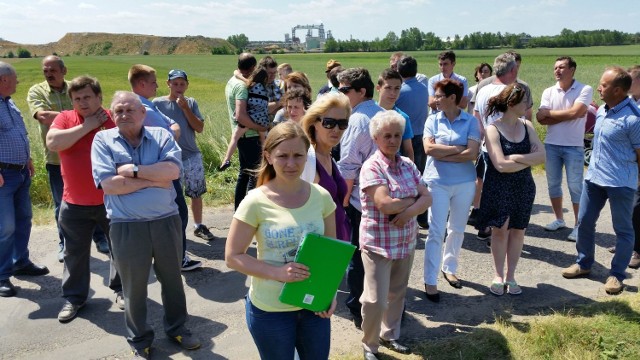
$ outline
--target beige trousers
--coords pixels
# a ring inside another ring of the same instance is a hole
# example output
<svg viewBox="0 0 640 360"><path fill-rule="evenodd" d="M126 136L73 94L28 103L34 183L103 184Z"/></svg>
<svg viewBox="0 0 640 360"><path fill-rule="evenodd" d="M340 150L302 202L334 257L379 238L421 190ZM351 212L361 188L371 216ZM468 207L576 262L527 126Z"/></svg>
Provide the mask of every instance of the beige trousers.
<svg viewBox="0 0 640 360"><path fill-rule="evenodd" d="M360 301L362 305L362 329L364 333L362 340L364 349L377 354L380 338L387 340L396 340L400 338L401 320L404 305L405 295L407 290L409 277L412 266L414 255L413 250L408 258L394 260L375 254L363 249L361 253L365 274L363 291Z"/></svg>

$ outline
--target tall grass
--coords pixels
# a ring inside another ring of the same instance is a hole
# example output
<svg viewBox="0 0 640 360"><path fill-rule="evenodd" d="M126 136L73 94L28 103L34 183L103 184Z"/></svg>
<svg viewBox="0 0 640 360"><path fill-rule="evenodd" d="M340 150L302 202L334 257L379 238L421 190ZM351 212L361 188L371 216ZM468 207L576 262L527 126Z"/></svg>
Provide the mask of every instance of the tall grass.
<svg viewBox="0 0 640 360"><path fill-rule="evenodd" d="M237 59L236 55L162 55L158 56L76 56L64 58L68 68L68 79L85 74L89 74L98 78L103 88L105 107L109 106L114 91L128 89L127 72L130 66L137 63L149 64L157 70L159 83L158 96L168 94L164 81L169 69L178 68L185 70L189 74L190 86L187 95L196 98L206 122L204 133L198 135L197 140L203 154L207 176L208 194L204 197L208 206L231 203L233 196L233 187L237 174L237 159L233 167L221 173L216 170L225 151L231 130L224 95L224 88L236 65ZM519 76L530 85L534 99L534 111L537 107L543 90L554 84L553 67L555 57L565 55L573 56L578 64L576 76L578 80L595 88L605 67L611 65L631 66L637 63L640 46L628 46L557 49L522 49L523 62ZM32 200L38 206L50 206L51 201L44 167L43 148L38 135L37 122L30 117L26 101L26 94L30 86L43 80L40 68L40 59L6 59L16 67L20 84L17 92L13 97L23 113L30 135L33 156L37 171L32 188ZM375 81L379 73L388 66L389 53L341 53L337 54L293 54L273 55L279 63L289 62L295 70L306 72L314 89L318 89L327 82L324 71L327 60L332 58L341 61L344 67L362 66L368 69ZM506 50L503 49L457 51L456 72L466 77L473 86L473 71L476 65L482 62L493 63L494 57ZM439 72L436 57L439 51L410 53L417 59L420 72L430 76ZM538 133L542 138L546 132L545 127L537 126ZM598 101L598 93L594 91L594 100Z"/></svg>

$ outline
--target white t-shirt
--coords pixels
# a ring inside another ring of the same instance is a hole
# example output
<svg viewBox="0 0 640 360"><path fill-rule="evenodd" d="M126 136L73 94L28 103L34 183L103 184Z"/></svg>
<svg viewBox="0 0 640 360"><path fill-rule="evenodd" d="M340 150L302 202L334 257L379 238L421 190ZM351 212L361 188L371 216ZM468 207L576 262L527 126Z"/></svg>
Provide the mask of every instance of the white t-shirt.
<svg viewBox="0 0 640 360"><path fill-rule="evenodd" d="M575 79L573 83L566 92L557 84L544 90L541 100L540 107L553 110L564 110L569 109L577 102L581 103L588 107L592 100L593 90L591 86L582 84ZM587 114L582 117L572 120L568 120L552 125L548 125L547 134L545 140L546 144L566 146L584 146L584 139L585 125Z"/></svg>

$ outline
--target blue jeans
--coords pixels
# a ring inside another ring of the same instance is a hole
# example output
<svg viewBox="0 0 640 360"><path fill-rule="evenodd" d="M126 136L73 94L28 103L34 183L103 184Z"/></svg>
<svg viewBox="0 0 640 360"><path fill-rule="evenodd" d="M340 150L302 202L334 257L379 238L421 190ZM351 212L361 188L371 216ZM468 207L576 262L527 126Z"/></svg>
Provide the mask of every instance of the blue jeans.
<svg viewBox="0 0 640 360"><path fill-rule="evenodd" d="M634 245L634 233L632 218L635 190L627 187L609 187L596 185L585 179L581 198L578 217L578 238L576 244L578 255L577 262L582 269L590 269L594 263L595 241L595 228L599 215L608 198L609 201L614 231L616 235L616 251L611 263L610 275L614 276L621 281L625 279L625 271L630 261Z"/></svg>
<svg viewBox="0 0 640 360"><path fill-rule="evenodd" d="M64 247L64 237L59 222L59 212L63 194L64 182L61 173L61 166L47 163L45 166L47 171L50 188L54 204L54 214L59 237L59 243L60 247ZM94 242L107 241L106 235L102 229L98 227L96 227L92 235Z"/></svg>
<svg viewBox="0 0 640 360"><path fill-rule="evenodd" d="M32 210L30 196L29 192L31 181L29 170L25 168L21 170L5 169L0 170L4 181L4 185L0 187L0 280L6 280L10 278L14 269L21 268L30 264L28 246L32 222Z"/></svg>
<svg viewBox="0 0 640 360"><path fill-rule="evenodd" d="M266 360L274 359L283 360L294 359L294 348L297 352L301 360L316 359L328 360L330 349L331 328L330 319L322 318L307 310L280 312L269 312L261 310L253 305L247 295L246 299L246 319L248 327L260 354L260 358Z"/></svg>
<svg viewBox="0 0 640 360"><path fill-rule="evenodd" d="M414 163L417 167L421 175L423 174L426 165L426 161L427 157L424 149L423 140L423 134L416 134L412 139L412 146L414 154ZM418 223L423 224L428 224L428 209L423 213L418 215L417 218Z"/></svg>
<svg viewBox="0 0 640 360"><path fill-rule="evenodd" d="M546 158L545 167L548 185L548 190L550 198L558 198L562 197L562 170L564 165L571 202L575 204L579 203L582 191L584 168L584 150L582 146L565 146L549 144L545 144Z"/></svg>
<svg viewBox="0 0 640 360"><path fill-rule="evenodd" d="M237 146L239 157L239 164L240 168L235 190L234 209L237 209L240 203L245 197L247 192L255 187L256 183L256 177L250 171L258 168L261 159L262 149L258 136L253 137L244 137L239 139Z"/></svg>

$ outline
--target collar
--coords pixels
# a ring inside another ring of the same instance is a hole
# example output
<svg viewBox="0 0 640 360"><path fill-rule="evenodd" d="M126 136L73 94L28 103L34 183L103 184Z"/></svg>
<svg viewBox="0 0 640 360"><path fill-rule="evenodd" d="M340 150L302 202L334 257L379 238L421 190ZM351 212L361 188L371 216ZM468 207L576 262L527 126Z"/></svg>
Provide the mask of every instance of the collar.
<svg viewBox="0 0 640 360"><path fill-rule="evenodd" d="M369 105L366 104L374 103L375 105L375 102L371 99L366 99L356 105L353 109L352 113L361 107L365 107Z"/></svg>
<svg viewBox="0 0 640 360"><path fill-rule="evenodd" d="M578 83L576 79L574 78L573 80L572 78L572 82L570 86L566 91L562 89L562 88L559 83L557 81L555 86L558 91L561 91L568 92L576 88L576 87Z"/></svg>
<svg viewBox="0 0 640 360"><path fill-rule="evenodd" d="M376 152L378 156L382 161L388 167L392 169L396 169L402 164L400 155L396 154L395 155L395 164L391 163L391 161L382 153L380 149L377 149Z"/></svg>
<svg viewBox="0 0 640 360"><path fill-rule="evenodd" d="M66 80L64 80L64 84L63 85L62 90L58 91L53 89L48 83L49 82L45 81L43 83L46 88L48 88L50 93L68 94L68 90L69 82Z"/></svg>
<svg viewBox="0 0 640 360"><path fill-rule="evenodd" d="M631 100L629 97L627 97L625 98L613 107L609 107L609 106L605 104L605 112L608 113L611 111L611 112L615 114L619 112L622 108L628 105Z"/></svg>

